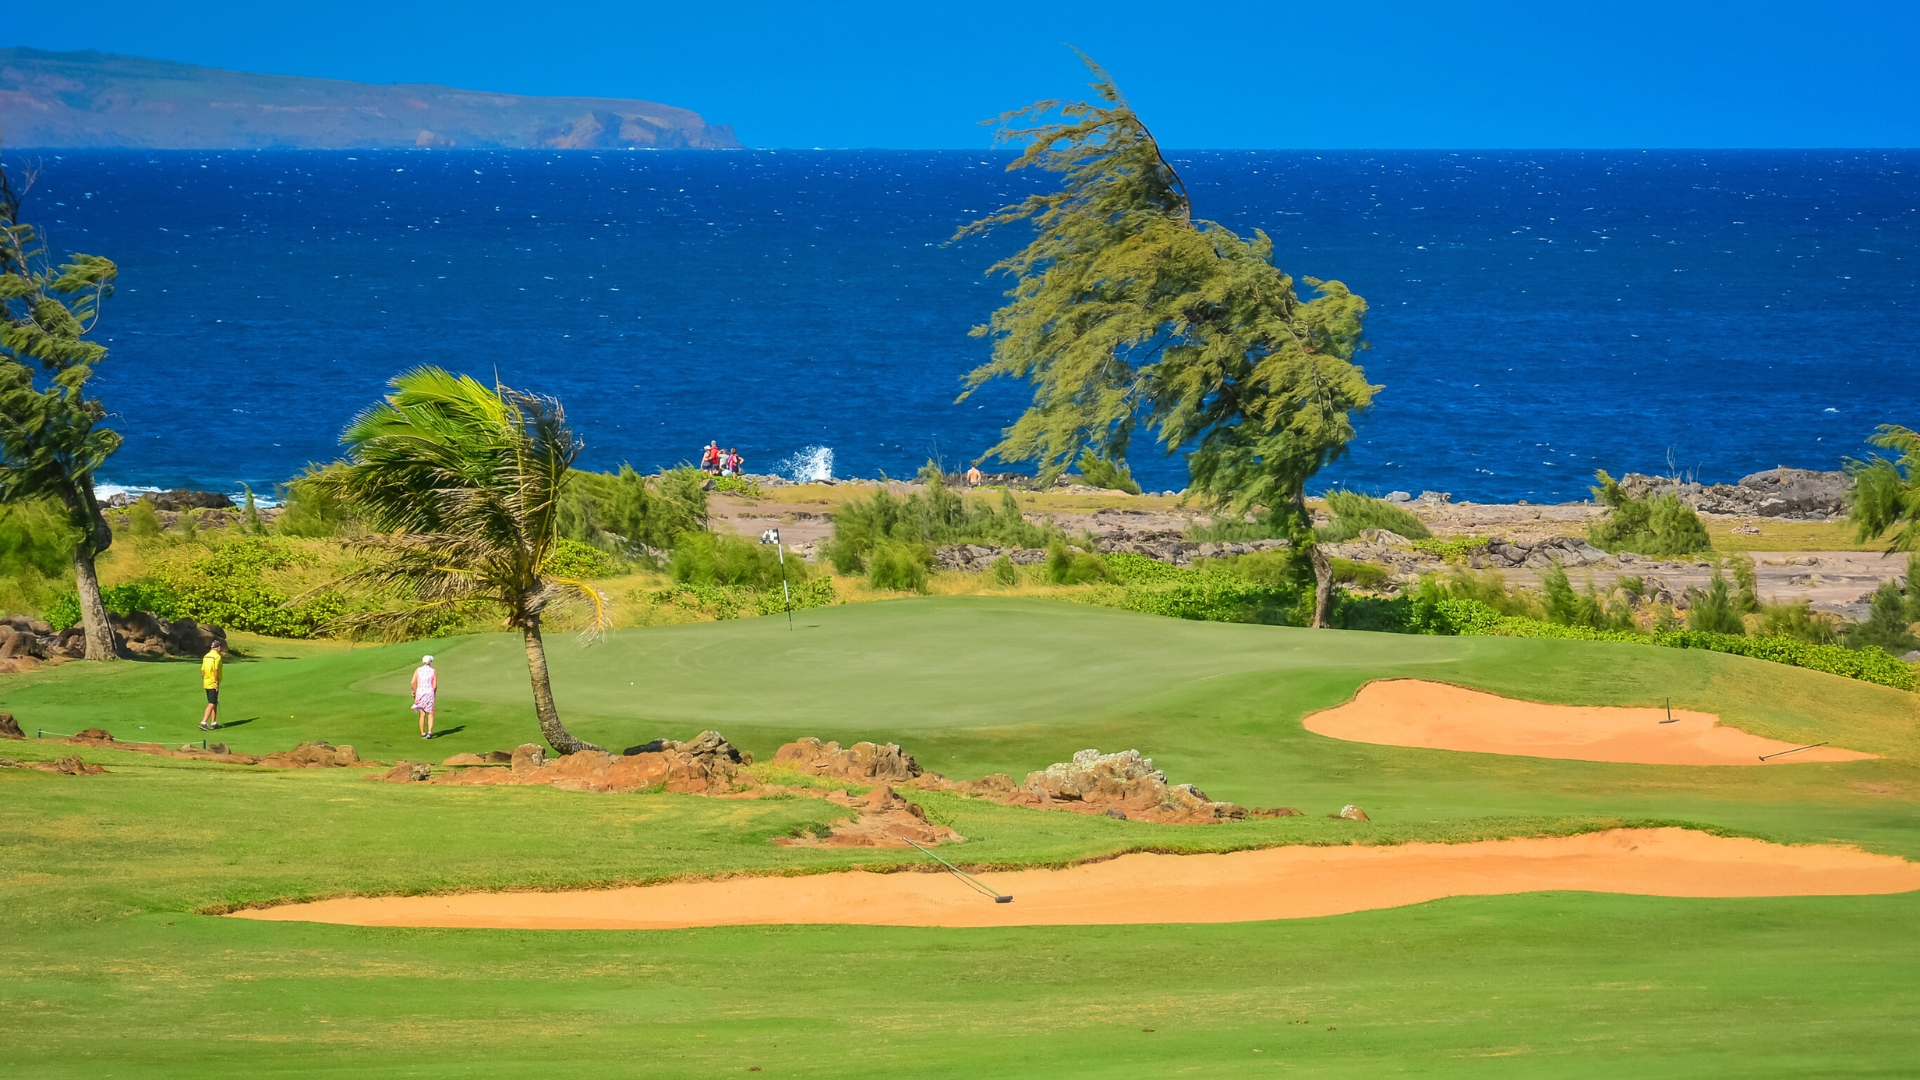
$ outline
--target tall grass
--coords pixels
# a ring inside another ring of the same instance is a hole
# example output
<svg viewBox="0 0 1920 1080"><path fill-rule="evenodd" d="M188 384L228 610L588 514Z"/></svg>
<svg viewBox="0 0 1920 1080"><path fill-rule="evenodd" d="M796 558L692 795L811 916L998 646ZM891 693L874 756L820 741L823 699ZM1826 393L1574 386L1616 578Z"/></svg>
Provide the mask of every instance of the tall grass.
<svg viewBox="0 0 1920 1080"><path fill-rule="evenodd" d="M71 560L75 534L61 506L45 499L0 505L0 613L43 614L63 592L70 591Z"/></svg>

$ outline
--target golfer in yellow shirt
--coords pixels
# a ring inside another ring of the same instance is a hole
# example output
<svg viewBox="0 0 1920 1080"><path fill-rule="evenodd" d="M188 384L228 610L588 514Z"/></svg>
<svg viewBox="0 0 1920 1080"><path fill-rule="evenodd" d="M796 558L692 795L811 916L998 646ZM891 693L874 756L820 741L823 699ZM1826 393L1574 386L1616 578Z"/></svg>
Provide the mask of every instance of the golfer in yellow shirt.
<svg viewBox="0 0 1920 1080"><path fill-rule="evenodd" d="M216 639L202 661L203 687L206 693L207 703L200 726L204 730L218 729L219 725L217 720L219 688L223 672L224 642Z"/></svg>

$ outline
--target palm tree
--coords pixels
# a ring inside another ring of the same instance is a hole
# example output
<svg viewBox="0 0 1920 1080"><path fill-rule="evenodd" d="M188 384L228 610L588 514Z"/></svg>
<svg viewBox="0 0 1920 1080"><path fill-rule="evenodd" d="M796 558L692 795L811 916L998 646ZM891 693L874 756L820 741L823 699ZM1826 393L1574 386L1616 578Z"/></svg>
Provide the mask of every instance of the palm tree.
<svg viewBox="0 0 1920 1080"><path fill-rule="evenodd" d="M589 637L607 626L606 598L587 581L550 574L546 568L557 542L557 506L581 445L567 425L559 402L424 366L393 378L393 393L357 416L341 438L348 450L348 466L319 474L324 484L351 506L370 531L351 543L372 558L369 566L338 581L374 584L412 601L401 609L354 613L339 621L347 627L396 629L426 616L491 608L504 612L504 625L523 634L538 724L550 746L562 754L601 748L572 736L561 723L553 698L541 630L542 614L558 600L584 600L591 609Z"/></svg>

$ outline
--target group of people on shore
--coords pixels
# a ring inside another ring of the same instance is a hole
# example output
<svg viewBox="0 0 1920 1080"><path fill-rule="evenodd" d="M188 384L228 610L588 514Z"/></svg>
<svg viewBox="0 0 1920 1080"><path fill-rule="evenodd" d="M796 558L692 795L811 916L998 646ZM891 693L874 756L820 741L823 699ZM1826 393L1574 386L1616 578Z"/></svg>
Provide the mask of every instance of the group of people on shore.
<svg viewBox="0 0 1920 1080"><path fill-rule="evenodd" d="M735 447L723 450L717 446L717 440L709 443L702 453L700 466L703 471L713 475L724 476L736 476L741 475L743 459Z"/></svg>

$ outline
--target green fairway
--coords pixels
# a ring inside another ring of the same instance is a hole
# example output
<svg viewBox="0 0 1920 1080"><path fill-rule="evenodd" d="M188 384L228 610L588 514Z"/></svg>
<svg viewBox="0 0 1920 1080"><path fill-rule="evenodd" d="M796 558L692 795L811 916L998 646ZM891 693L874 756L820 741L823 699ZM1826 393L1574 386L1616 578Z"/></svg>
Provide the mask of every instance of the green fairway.
<svg viewBox="0 0 1920 1080"><path fill-rule="evenodd" d="M197 913L267 899L484 887L556 887L735 871L787 872L911 861L896 851L778 848L768 840L843 812L822 802L369 784L358 769L274 773L87 749L114 772L89 778L0 769L0 1060L11 1074L187 1075L265 1073L707 1076L761 1066L763 1075L1228 1075L1265 1067L1317 1075L1900 1074L1920 1043L1910 1023L1920 971L1920 897L1684 900L1573 894L1457 899L1390 911L1267 924L967 931L819 927L616 933L384 930L241 922ZM1298 806L1307 816L1206 827L1157 826L921 795L928 812L972 839L954 852L979 866L1061 863L1118 851L1529 835L1661 820L1797 843L1839 841L1919 860L1920 716L1915 695L1741 657L1605 643L1404 636L1187 622L1034 599L948 598L842 606L776 618L624 631L585 651L563 636L549 639L558 705L575 734L613 747L713 728L762 757L796 736L895 741L946 775L1023 774L1087 747L1142 750L1178 781L1244 804ZM383 648L257 642L228 669L220 740L253 753L323 738L386 761L510 747L536 738L519 640L493 635ZM1750 768L1619 765L1367 746L1307 734L1298 720L1390 675L1432 678L1541 701L1701 708L1756 734L1878 752L1880 760ZM124 740L198 741L198 667L174 661L0 676L0 705L29 731L105 727ZM443 739L421 744L407 708L406 675L425 650L440 658ZM49 759L72 747L0 742L0 756ZM1346 802L1365 806L1373 823L1328 820Z"/></svg>

